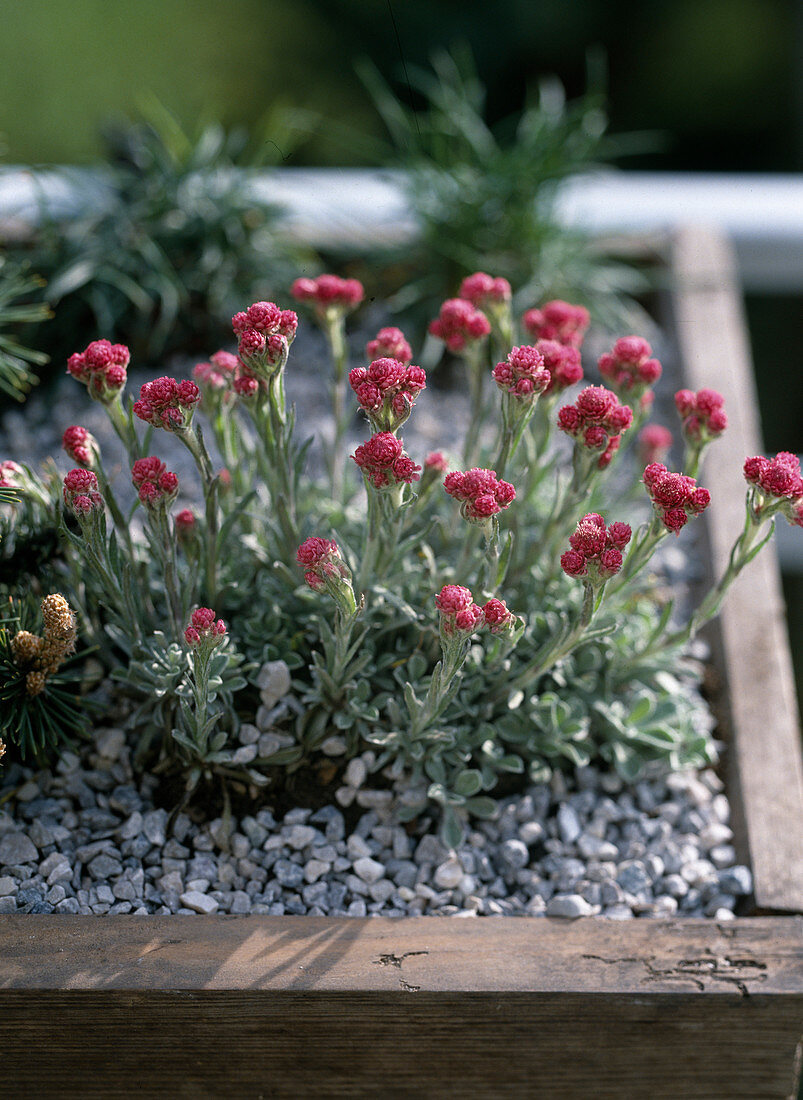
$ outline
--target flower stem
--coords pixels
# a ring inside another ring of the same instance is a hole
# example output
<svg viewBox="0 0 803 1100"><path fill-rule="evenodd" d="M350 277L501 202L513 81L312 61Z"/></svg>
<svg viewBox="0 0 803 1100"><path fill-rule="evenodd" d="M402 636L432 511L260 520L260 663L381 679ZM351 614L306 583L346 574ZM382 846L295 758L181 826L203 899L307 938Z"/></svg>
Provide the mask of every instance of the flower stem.
<svg viewBox="0 0 803 1100"><path fill-rule="evenodd" d="M217 542L218 538L217 478L204 442L200 425L196 424L193 430L187 429L177 433L194 458L204 485L206 532L205 563L205 579L206 597L211 606L215 606L218 586Z"/></svg>

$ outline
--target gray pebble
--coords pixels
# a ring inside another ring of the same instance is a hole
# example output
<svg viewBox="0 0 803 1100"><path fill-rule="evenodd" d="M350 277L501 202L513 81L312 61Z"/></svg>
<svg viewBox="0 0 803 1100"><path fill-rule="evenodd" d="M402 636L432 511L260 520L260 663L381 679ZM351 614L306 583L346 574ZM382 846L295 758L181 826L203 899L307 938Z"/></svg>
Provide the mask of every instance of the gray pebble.
<svg viewBox="0 0 803 1100"><path fill-rule="evenodd" d="M552 897L546 906L546 917L557 917L567 919L575 919L580 917L592 915L595 910L580 894L559 894Z"/></svg>
<svg viewBox="0 0 803 1100"><path fill-rule="evenodd" d="M0 840L0 865L12 866L37 861L38 853L35 843L24 833L18 832L7 832Z"/></svg>

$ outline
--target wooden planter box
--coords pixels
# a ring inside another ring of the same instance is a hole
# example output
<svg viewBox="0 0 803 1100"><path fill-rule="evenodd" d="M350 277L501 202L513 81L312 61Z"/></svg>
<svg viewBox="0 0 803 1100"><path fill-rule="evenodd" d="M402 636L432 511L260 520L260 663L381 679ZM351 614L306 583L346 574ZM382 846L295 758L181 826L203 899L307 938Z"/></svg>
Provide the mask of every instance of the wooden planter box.
<svg viewBox="0 0 803 1100"><path fill-rule="evenodd" d="M763 553L734 587L712 637L722 678L729 787L740 857L753 867L755 915L725 923L695 919L643 920L620 923L592 917L572 923L547 919L339 919L296 917L0 916L0 1095L19 1097L293 1097L320 1096L437 1097L793 1097L803 1026L803 784L797 714L777 566L772 552ZM668 241L674 326L689 387L712 386L726 392L731 428L708 454L704 480L714 496L707 530L717 572L743 522L742 461L761 450L749 355L733 262L726 244L714 234L689 228Z"/></svg>

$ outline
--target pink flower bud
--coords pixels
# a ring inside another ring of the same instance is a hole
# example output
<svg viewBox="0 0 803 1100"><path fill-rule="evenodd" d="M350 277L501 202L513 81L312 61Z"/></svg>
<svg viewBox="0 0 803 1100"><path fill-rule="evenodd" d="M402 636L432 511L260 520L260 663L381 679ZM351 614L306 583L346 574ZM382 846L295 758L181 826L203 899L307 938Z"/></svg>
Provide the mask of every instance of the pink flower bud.
<svg viewBox="0 0 803 1100"><path fill-rule="evenodd" d="M465 278L461 284L459 297L467 300L476 306L483 307L487 305L509 302L512 296L511 284L502 277L493 277L482 272L478 272Z"/></svg>
<svg viewBox="0 0 803 1100"><path fill-rule="evenodd" d="M537 339L552 340L577 348L581 346L584 334L590 320L589 312L583 307L570 304L560 300L555 300L545 304L541 309L531 309L526 311L522 319L524 326L530 335Z"/></svg>
<svg viewBox="0 0 803 1100"><path fill-rule="evenodd" d="M195 529L196 523L196 517L191 509L184 509L175 514L174 521L177 535L181 536L185 536Z"/></svg>
<svg viewBox="0 0 803 1100"><path fill-rule="evenodd" d="M402 331L395 327L387 327L381 329L374 340L369 341L366 346L366 355L370 362L380 358L387 357L399 360L404 364L409 364L412 359L412 350Z"/></svg>
<svg viewBox="0 0 803 1100"><path fill-rule="evenodd" d="M99 453L98 447L95 439L86 429L80 426L71 426L66 429L62 438L62 446L65 452L71 460L81 467L90 468L96 464Z"/></svg>
<svg viewBox="0 0 803 1100"><path fill-rule="evenodd" d="M482 609L484 626L494 635L507 633L516 625L516 617L507 607L504 601L493 598L488 600Z"/></svg>
<svg viewBox="0 0 803 1100"><path fill-rule="evenodd" d="M577 577L585 575L587 571L585 557L581 552L571 549L562 554L560 560L561 567L566 574L571 577Z"/></svg>
<svg viewBox="0 0 803 1100"><path fill-rule="evenodd" d="M328 308L334 308L343 312L355 309L364 298L364 288L357 279L344 279L332 274L325 274L314 279L304 278L296 279L291 288L291 295L299 301L312 303L316 308L316 312L321 313Z"/></svg>
<svg viewBox="0 0 803 1100"><path fill-rule="evenodd" d="M185 631L185 642L192 648L204 646L209 650L220 644L226 633L226 627L222 619L216 619L215 612L209 608L199 608L192 613L190 623Z"/></svg>
<svg viewBox="0 0 803 1100"><path fill-rule="evenodd" d="M470 302L460 298L446 300L442 305L438 318L429 324L429 332L446 343L447 347L455 353L463 352L467 346L477 342L488 336L491 330L490 323L485 315L476 309Z"/></svg>
<svg viewBox="0 0 803 1100"><path fill-rule="evenodd" d="M508 482L498 480L495 472L491 470L475 468L463 473L457 471L449 473L444 480L444 487L447 493L462 503L461 514L470 522L483 523L509 506L516 497L515 488Z"/></svg>
<svg viewBox="0 0 803 1100"><path fill-rule="evenodd" d="M647 424L640 432L638 438L638 451L640 460L644 466L659 461L667 455L673 443L673 437L669 430L662 426L654 424Z"/></svg>
<svg viewBox="0 0 803 1100"><path fill-rule="evenodd" d="M428 454L425 459L424 465L426 469L430 469L437 473L445 473L448 469L448 461L441 451L436 451Z"/></svg>
<svg viewBox="0 0 803 1100"><path fill-rule="evenodd" d="M70 471L65 477L63 483L63 497L65 505L72 510L74 515L79 519L88 517L93 513L102 511L104 506L102 498L98 490L98 481L96 475L88 469L77 468Z"/></svg>
<svg viewBox="0 0 803 1100"><path fill-rule="evenodd" d="M84 352L71 355L68 360L67 371L76 379L87 385L89 394L95 399L107 404L117 397L125 385L130 355L128 348L121 344L112 344L107 340L98 340L89 344Z"/></svg>
<svg viewBox="0 0 803 1100"><path fill-rule="evenodd" d="M412 462L403 451L403 442L389 432L379 432L357 448L352 457L368 481L377 489L389 488L400 483L411 483L419 479L421 467Z"/></svg>

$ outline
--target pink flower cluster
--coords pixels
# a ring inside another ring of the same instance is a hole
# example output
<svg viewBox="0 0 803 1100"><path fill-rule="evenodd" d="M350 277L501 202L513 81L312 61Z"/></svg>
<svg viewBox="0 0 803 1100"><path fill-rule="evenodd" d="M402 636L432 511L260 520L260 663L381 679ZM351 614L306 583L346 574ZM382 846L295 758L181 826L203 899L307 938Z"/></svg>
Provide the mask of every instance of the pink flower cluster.
<svg viewBox="0 0 803 1100"><path fill-rule="evenodd" d="M326 578L334 579L351 580L350 573L343 561L336 541L314 536L308 538L298 548L296 561L305 571L305 581L314 591L322 591L326 586Z"/></svg>
<svg viewBox="0 0 803 1100"><path fill-rule="evenodd" d="M651 345L643 338L636 336L627 336L618 339L614 344L611 352L603 354L599 359L598 364L601 376L610 388L621 397L632 398L641 398L642 408L651 404L652 396L645 392L661 378L662 370L660 362L652 357Z"/></svg>
<svg viewBox="0 0 803 1100"><path fill-rule="evenodd" d="M756 487L757 493L761 496L772 500L754 500L753 506L757 514L761 515L768 503L779 508L790 522L803 527L803 478L798 457L791 452L779 452L772 460L762 456L747 458L744 464L744 475L748 483Z"/></svg>
<svg viewBox="0 0 803 1100"><path fill-rule="evenodd" d="M133 410L137 417L155 427L159 427L172 431L179 431L187 429L191 423L194 411L201 398L200 390L196 383L190 380L179 381L166 375L143 385L140 392L140 400L134 403Z"/></svg>
<svg viewBox="0 0 803 1100"><path fill-rule="evenodd" d="M535 346L542 356L544 361L544 368L550 372L550 381L545 391L547 395L560 392L582 380L583 372L580 352L576 347L553 340L539 339Z"/></svg>
<svg viewBox="0 0 803 1100"><path fill-rule="evenodd" d="M96 463L99 451L95 438L88 430L80 426L70 426L64 431L62 439L62 448L71 460L81 467L90 468Z"/></svg>
<svg viewBox="0 0 803 1100"><path fill-rule="evenodd" d="M142 503L152 508L169 506L176 498L178 491L178 479L175 473L168 471L164 463L155 457L145 457L135 461L132 468L132 481L134 486L138 491L139 498Z"/></svg>
<svg viewBox="0 0 803 1100"><path fill-rule="evenodd" d="M208 362L197 363L193 369L193 377L202 389L211 393L216 394L229 391L235 379L240 362L235 354L221 350L213 354Z"/></svg>
<svg viewBox="0 0 803 1100"><path fill-rule="evenodd" d="M673 439L672 433L665 427L655 424L647 424L638 434L638 448L639 458L644 466L654 463L659 462L666 457L672 447Z"/></svg>
<svg viewBox="0 0 803 1100"><path fill-rule="evenodd" d="M12 460L5 460L0 463L0 487L7 488L21 488L21 480L24 476L24 472L21 466Z"/></svg>
<svg viewBox="0 0 803 1100"><path fill-rule="evenodd" d="M424 464L425 469L433 471L436 474L441 473L445 474L448 470L449 462L445 455L439 451L431 452L426 456Z"/></svg>
<svg viewBox="0 0 803 1100"><path fill-rule="evenodd" d="M291 310L282 310L275 303L262 301L253 304L245 311L239 312L232 317L233 330L238 339L239 370L233 384L236 393L243 397L253 397L260 388L260 384L283 367L291 344L296 334L298 323L297 314Z"/></svg>
<svg viewBox="0 0 803 1100"><path fill-rule="evenodd" d="M727 416L724 410L724 398L720 393L712 389L702 389L696 393L690 390L682 389L675 394L675 404L682 421L682 430L685 438L691 442L706 444L723 433L727 426Z"/></svg>
<svg viewBox="0 0 803 1100"><path fill-rule="evenodd" d="M477 272L462 280L458 296L481 308L510 302L512 297L511 286L507 279L500 277L493 277L483 272Z"/></svg>
<svg viewBox="0 0 803 1100"><path fill-rule="evenodd" d="M92 471L81 468L77 468L70 471L65 477L63 483L63 497L65 505L70 508L74 515L80 519L89 515L94 512L103 508L103 502L98 487L98 479Z"/></svg>
<svg viewBox="0 0 803 1100"><path fill-rule="evenodd" d="M588 310L581 306L571 304L561 300L554 300L547 303L540 309L535 308L527 310L523 316L522 321L529 334L537 339L555 340L560 343L579 348L582 343L585 331L589 325L590 317Z"/></svg>
<svg viewBox="0 0 803 1100"><path fill-rule="evenodd" d="M79 381L87 385L90 396L105 403L112 401L124 388L127 377L127 367L130 361L130 353L128 348L121 344L111 344L108 340L103 339L91 342L83 352L74 354L69 357L67 367L68 372Z"/></svg>
<svg viewBox="0 0 803 1100"><path fill-rule="evenodd" d="M493 376L497 385L516 399L530 402L548 389L551 379L550 371L545 369L543 355L536 347L530 346L515 347L508 353L506 361L498 363L493 369Z"/></svg>
<svg viewBox="0 0 803 1100"><path fill-rule="evenodd" d="M412 362L412 350L402 331L396 327L384 327L378 332L376 338L368 342L366 346L366 356L370 362L381 358L392 358L400 361L405 365Z"/></svg>
<svg viewBox="0 0 803 1100"><path fill-rule="evenodd" d="M591 513L584 516L569 539L570 547L560 558L562 570L570 577L587 577L590 584L595 585L603 584L621 569L623 560L622 551L630 541L632 533L629 525L618 521L606 526L602 516L596 513Z"/></svg>
<svg viewBox="0 0 803 1100"><path fill-rule="evenodd" d="M632 409L626 405L620 405L615 394L604 387L590 386L582 390L573 405L562 406L558 414L558 427L572 437L583 447L600 455L597 465L601 469L606 467L619 447L621 434L630 427L633 417Z"/></svg>
<svg viewBox="0 0 803 1100"><path fill-rule="evenodd" d="M441 306L439 317L431 322L428 329L431 334L444 341L449 349L456 353L464 351L467 346L472 346L489 335L491 328L488 318L468 301L462 298L447 299Z"/></svg>
<svg viewBox="0 0 803 1100"><path fill-rule="evenodd" d="M365 478L377 489L389 488L402 483L411 484L419 479L421 467L413 462L403 450L403 442L390 432L378 432L357 448L352 458L362 471Z"/></svg>
<svg viewBox="0 0 803 1100"><path fill-rule="evenodd" d="M333 308L343 312L355 309L364 298L364 287L357 279L345 279L333 274L324 274L316 278L298 278L293 282L290 293L296 300L313 304L319 314Z"/></svg>
<svg viewBox="0 0 803 1100"><path fill-rule="evenodd" d="M685 526L689 517L701 514L710 504L710 494L708 490L698 486L695 479L687 475L671 472L662 463L651 463L644 471L643 480L655 509L667 529L677 534Z"/></svg>
<svg viewBox="0 0 803 1100"><path fill-rule="evenodd" d="M174 520L176 531L179 536L184 536L190 533L194 528L196 523L196 519L195 515L191 509L183 509L175 515Z"/></svg>
<svg viewBox="0 0 803 1100"><path fill-rule="evenodd" d="M205 643L208 649L213 648L221 642L226 633L226 626L222 619L217 619L214 611L209 608L199 608L192 613L190 623L185 630L184 635L186 644L192 648L198 647Z"/></svg>
<svg viewBox="0 0 803 1100"><path fill-rule="evenodd" d="M515 489L511 483L498 480L495 471L481 468L473 468L463 472L455 471L448 474L444 480L444 488L449 495L461 502L461 513L466 520L475 523L485 523L512 503L516 495Z"/></svg>
<svg viewBox="0 0 803 1100"><path fill-rule="evenodd" d="M459 585L450 584L443 587L440 593L436 595L435 602L440 614L440 629L443 636L450 637L456 633L468 636L483 626L495 635L506 633L515 625L516 617L506 606L505 602L494 598L489 600L482 608L474 602L471 590Z"/></svg>
<svg viewBox="0 0 803 1100"><path fill-rule="evenodd" d="M375 431L396 431L409 416L418 395L426 386L426 373L420 366L406 365L399 359L385 357L373 361L367 369L360 367L352 369L349 374L349 382L361 407L366 413Z"/></svg>

